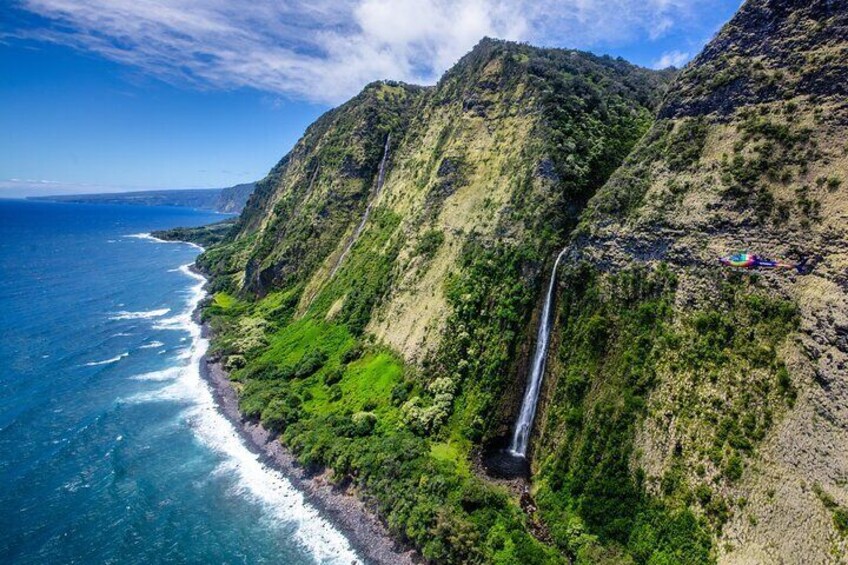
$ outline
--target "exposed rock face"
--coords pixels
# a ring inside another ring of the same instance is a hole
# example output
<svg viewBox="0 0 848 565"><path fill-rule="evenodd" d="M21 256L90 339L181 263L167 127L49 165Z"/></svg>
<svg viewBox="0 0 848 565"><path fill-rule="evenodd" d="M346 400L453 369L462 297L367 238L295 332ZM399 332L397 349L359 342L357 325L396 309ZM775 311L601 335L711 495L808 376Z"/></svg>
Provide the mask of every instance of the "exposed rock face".
<svg viewBox="0 0 848 565"><path fill-rule="evenodd" d="M227 213L238 214L243 210L247 201L255 188L255 183L245 183L222 189L215 206L216 211L223 213Z"/></svg>
<svg viewBox="0 0 848 565"><path fill-rule="evenodd" d="M589 203L571 255L598 275L593 287L603 296L616 275L666 263L676 277L666 324L660 332L681 341L650 345L652 380L632 438L629 467L645 488L671 507L686 507L709 521L720 563L844 563L848 550L845 534L848 500L848 352L845 335L848 282L848 104L848 4L834 1L750 0L673 84L659 111L657 122L623 165ZM552 348L554 359L537 439L536 459L544 477L560 476L543 462L553 454L574 452L589 442L592 420L584 420L585 431L575 432L557 415L573 404L567 388L574 354ZM734 251L744 250L794 261L807 256L816 266L808 277L785 271L738 275L722 269L715 259ZM758 331L743 305L761 299L798 308L798 319L790 333L774 342ZM713 336L705 321L708 317L734 319L728 328L745 340L726 334L708 345L726 357L697 368L691 355L700 341L687 332ZM610 386L607 366L626 343L610 335L591 394ZM559 330L563 346L573 347L572 333L578 324L572 312L562 311ZM776 366L758 368L749 354L734 356L755 342ZM589 415L600 404L588 395L576 404ZM576 282L571 278L563 284L563 302L573 300ZM792 398L774 398L775 387L794 387ZM566 474L573 477L581 458L571 455ZM725 433L748 422L753 432Z"/></svg>
<svg viewBox="0 0 848 565"><path fill-rule="evenodd" d="M773 0L747 3L682 74L659 113L661 119L713 114L717 117L729 116L737 109L746 105L773 102L800 96L808 97L810 101L819 103L848 94L844 63L848 50L848 15L843 2L835 1Z"/></svg>

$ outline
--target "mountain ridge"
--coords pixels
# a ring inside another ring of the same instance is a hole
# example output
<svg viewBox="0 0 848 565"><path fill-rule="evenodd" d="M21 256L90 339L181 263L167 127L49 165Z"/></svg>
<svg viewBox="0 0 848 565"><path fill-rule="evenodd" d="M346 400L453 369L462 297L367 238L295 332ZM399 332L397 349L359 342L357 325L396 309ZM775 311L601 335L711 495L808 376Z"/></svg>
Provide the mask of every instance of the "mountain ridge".
<svg viewBox="0 0 848 565"><path fill-rule="evenodd" d="M211 277L215 300L206 313L216 335L212 355L231 371L244 413L282 434L282 440L306 464L329 466L338 481L349 475L399 536L419 548L427 559L441 561L479 560L516 550L472 543L497 523L507 539L548 560L561 560L522 527L519 506L471 470L474 447L505 433L520 398L522 365L534 333L535 292L545 281L549 251L563 245L585 203L647 129L670 73L641 69L623 61L569 50L543 49L486 38L433 87L423 88L389 82L372 83L351 101L323 115L259 185L227 243L209 249L197 262ZM464 496L493 496L500 502L487 510L459 503ZM385 444L404 444L402 458L385 465L373 465L386 456ZM445 495L452 500L445 516L436 509ZM420 481L422 475L446 486L433 490ZM465 541L450 539L464 530L472 537ZM338 457L356 459L340 467ZM385 482L387 472L395 473L395 481Z"/></svg>
<svg viewBox="0 0 848 565"><path fill-rule="evenodd" d="M243 183L232 187L217 189L184 189L135 191L116 193L103 193L43 196L28 198L33 200L95 204L124 204L154 206L180 206L231 214L237 214L242 211L250 195L254 189L256 183Z"/></svg>
<svg viewBox="0 0 848 565"><path fill-rule="evenodd" d="M848 157L845 87L848 6L831 0L750 0L680 75L650 71L607 57L484 39L430 88L380 81L319 119L261 182L232 232L197 260L210 277L214 299L204 312L215 334L211 356L228 369L246 418L261 420L306 467L326 470L331 480L352 489L383 517L393 535L419 549L428 562L583 563L841 562L848 531L848 431L845 334L848 293L844 188ZM528 483L506 482L486 476L481 462L504 446L518 411L554 257L563 249L544 378L530 441ZM779 258L811 260L812 274L730 272L716 260L741 246Z"/></svg>

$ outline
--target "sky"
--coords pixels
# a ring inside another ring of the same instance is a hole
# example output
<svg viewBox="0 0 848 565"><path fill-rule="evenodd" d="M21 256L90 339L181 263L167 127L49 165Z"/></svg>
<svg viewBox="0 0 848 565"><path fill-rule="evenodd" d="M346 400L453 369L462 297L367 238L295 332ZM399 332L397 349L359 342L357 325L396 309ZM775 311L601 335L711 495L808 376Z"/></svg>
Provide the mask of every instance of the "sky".
<svg viewBox="0 0 848 565"><path fill-rule="evenodd" d="M685 65L739 8L739 0L88 0L4 0L0 14L0 198L40 194L105 192L142 189L222 187L261 179L321 113L355 95L366 83L383 78L430 85L484 36L619 56L639 65L655 68Z"/></svg>

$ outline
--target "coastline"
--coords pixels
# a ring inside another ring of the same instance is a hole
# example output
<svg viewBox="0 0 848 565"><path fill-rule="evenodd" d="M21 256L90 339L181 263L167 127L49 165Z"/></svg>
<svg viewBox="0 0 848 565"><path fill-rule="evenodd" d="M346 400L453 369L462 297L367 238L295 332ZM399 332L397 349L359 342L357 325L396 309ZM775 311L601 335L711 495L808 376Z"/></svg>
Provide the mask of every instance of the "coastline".
<svg viewBox="0 0 848 565"><path fill-rule="evenodd" d="M200 376L210 386L215 403L221 414L231 422L250 450L260 455L263 463L283 474L304 497L307 502L318 509L324 517L340 530L363 561L377 565L412 565L423 561L415 550L404 546L391 537L386 527L372 511L357 497L347 489L334 486L326 478L325 474L311 474L298 463L293 455L275 437L259 423L245 420L238 408L237 394L220 362L212 360L207 353L200 358ZM200 327L202 338L211 338L211 328L200 320L200 304L191 316ZM205 278L204 274L192 263L191 270Z"/></svg>

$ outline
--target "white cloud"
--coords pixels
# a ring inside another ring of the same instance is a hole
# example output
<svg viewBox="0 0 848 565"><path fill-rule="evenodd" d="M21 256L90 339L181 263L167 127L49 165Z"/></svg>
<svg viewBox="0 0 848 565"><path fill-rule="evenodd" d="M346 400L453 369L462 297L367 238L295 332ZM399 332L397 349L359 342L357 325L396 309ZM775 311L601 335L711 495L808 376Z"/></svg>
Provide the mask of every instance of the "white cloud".
<svg viewBox="0 0 848 565"><path fill-rule="evenodd" d="M686 64L690 60L691 56L688 52L683 52L675 50L675 51L666 52L652 65L654 69L665 69L669 67L675 67L680 68Z"/></svg>
<svg viewBox="0 0 848 565"><path fill-rule="evenodd" d="M385 78L418 83L431 83L484 36L585 48L617 45L641 36L654 40L691 21L697 7L710 4L706 0L312 0L21 0L21 7L45 18L48 24L40 28L14 31L14 35L67 44L135 67L161 79L223 89L245 87L332 104L348 98L369 81Z"/></svg>

